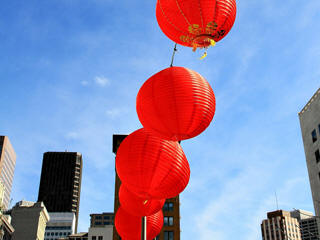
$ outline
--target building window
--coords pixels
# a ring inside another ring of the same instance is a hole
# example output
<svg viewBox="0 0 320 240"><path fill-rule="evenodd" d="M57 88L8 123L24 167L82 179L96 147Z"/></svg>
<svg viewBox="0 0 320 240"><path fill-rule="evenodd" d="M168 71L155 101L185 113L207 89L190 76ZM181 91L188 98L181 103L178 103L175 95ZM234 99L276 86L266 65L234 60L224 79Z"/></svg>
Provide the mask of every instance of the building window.
<svg viewBox="0 0 320 240"><path fill-rule="evenodd" d="M318 173L319 179L320 181L320 172Z"/></svg>
<svg viewBox="0 0 320 240"><path fill-rule="evenodd" d="M164 231L164 240L173 240L174 239L174 235L173 231Z"/></svg>
<svg viewBox="0 0 320 240"><path fill-rule="evenodd" d="M99 236L98 239L99 240L103 240L103 236Z"/></svg>
<svg viewBox="0 0 320 240"><path fill-rule="evenodd" d="M320 154L319 150L320 149L316 150L315 154L316 162L317 164L320 160Z"/></svg>
<svg viewBox="0 0 320 240"><path fill-rule="evenodd" d="M165 202L164 207L163 205L163 210L166 211L173 211L173 206L175 205L171 202Z"/></svg>
<svg viewBox="0 0 320 240"><path fill-rule="evenodd" d="M316 130L314 129L311 134L312 136L312 140L313 142L317 141L317 137Z"/></svg>
<svg viewBox="0 0 320 240"><path fill-rule="evenodd" d="M96 240L96 236L92 236L91 240Z"/></svg>
<svg viewBox="0 0 320 240"><path fill-rule="evenodd" d="M171 216L165 216L164 219L164 226L173 226L173 217Z"/></svg>

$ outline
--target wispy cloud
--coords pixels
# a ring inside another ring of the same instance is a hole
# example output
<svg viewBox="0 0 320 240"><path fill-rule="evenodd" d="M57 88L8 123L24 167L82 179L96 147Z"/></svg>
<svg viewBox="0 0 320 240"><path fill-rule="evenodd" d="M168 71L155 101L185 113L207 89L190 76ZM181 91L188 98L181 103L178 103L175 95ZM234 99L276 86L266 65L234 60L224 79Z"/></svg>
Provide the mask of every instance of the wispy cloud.
<svg viewBox="0 0 320 240"><path fill-rule="evenodd" d="M110 80L107 78L102 76L98 76L96 77L95 78L95 83L100 86L103 87L110 85Z"/></svg>

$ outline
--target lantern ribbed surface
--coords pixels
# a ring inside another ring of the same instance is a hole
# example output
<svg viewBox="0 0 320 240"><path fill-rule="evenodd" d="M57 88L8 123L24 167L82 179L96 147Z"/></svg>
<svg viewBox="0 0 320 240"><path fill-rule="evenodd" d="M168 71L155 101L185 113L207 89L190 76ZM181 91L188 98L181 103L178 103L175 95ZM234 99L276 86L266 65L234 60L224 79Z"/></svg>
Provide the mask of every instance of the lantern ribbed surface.
<svg viewBox="0 0 320 240"><path fill-rule="evenodd" d="M142 217L134 216L127 212L120 206L116 213L115 220L115 226L118 233L122 239L129 240L141 240ZM163 225L163 216L162 209L156 213L152 215L147 217L147 240L151 240L155 238L160 232Z"/></svg>
<svg viewBox="0 0 320 240"><path fill-rule="evenodd" d="M157 0L156 15L159 26L166 36L175 42L182 45L192 47L196 44L200 47L205 47L211 44L207 41L205 39L212 39L217 42L227 35L234 23L236 15L236 4L235 0Z"/></svg>
<svg viewBox="0 0 320 240"><path fill-rule="evenodd" d="M147 216L152 215L156 213L161 210L164 204L165 200L166 199L159 200L155 199L151 199L147 200L136 195L130 191L123 185L120 186L119 195L120 205L122 206L124 210L133 215L142 217L143 216Z"/></svg>
<svg viewBox="0 0 320 240"><path fill-rule="evenodd" d="M198 73L189 69L181 67L170 67L159 72L154 75L145 82L138 93L136 103L136 108L139 119L143 126L149 131L164 139L177 141L191 138L196 136L205 130L209 125L213 118L215 111L215 97L212 89L207 81Z"/></svg>
<svg viewBox="0 0 320 240"><path fill-rule="evenodd" d="M159 138L142 128L132 133L123 140L117 152L116 159L116 170L123 185L131 191L146 200L151 199L163 199L175 197L184 190L188 183L190 176L190 171L189 164L183 151L179 143L175 141L170 141Z"/></svg>

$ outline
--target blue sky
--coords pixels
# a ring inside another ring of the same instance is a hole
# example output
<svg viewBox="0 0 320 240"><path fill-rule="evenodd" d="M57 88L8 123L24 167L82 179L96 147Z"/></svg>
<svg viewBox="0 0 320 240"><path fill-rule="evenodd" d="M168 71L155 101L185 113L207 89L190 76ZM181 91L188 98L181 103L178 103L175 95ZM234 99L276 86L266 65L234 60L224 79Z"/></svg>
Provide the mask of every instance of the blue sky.
<svg viewBox="0 0 320 240"><path fill-rule="evenodd" d="M173 44L159 29L155 16L155 0L124 0L120 1L104 0L85 0L13 1L4 0L0 9L0 134L9 136L17 154L17 160L12 195L14 203L22 199L35 201L37 197L43 153L47 151L77 151L83 154L83 171L79 227L79 231L87 231L90 213L113 211L114 185L114 156L112 152L112 133L129 133L141 127L135 111L135 99L140 86L152 75L170 65ZM320 32L318 28L320 20L320 2L316 0L302 2L270 0L237 0L237 19L231 32L213 48L209 50L208 57L200 61L201 52L193 53L190 48L179 46L174 65L188 67L200 73L209 81L216 95L217 107L213 122L202 135L181 143L191 166L191 178L188 186L181 196L181 221L182 239L217 240L237 239L242 240L252 240L261 239L260 224L267 211L276 210L275 190L278 196L279 208L287 210L298 208L313 211L311 196L299 123L298 113L320 86Z"/></svg>

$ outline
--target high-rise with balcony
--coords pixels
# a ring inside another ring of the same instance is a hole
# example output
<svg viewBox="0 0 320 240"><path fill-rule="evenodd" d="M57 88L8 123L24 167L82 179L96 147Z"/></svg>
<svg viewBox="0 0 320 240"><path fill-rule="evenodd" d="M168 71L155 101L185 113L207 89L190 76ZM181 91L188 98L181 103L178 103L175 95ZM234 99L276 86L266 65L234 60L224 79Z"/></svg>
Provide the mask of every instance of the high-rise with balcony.
<svg viewBox="0 0 320 240"><path fill-rule="evenodd" d="M315 211L315 215L318 216L320 215L320 88L319 88L299 114L300 123L305 154L309 177L310 184L312 195L313 203Z"/></svg>
<svg viewBox="0 0 320 240"><path fill-rule="evenodd" d="M267 219L263 220L261 224L261 228L262 238L264 240L302 240L299 225L297 218L292 217L290 212L285 211L281 210L276 210L278 211L268 212L267 215Z"/></svg>
<svg viewBox="0 0 320 240"><path fill-rule="evenodd" d="M6 136L0 136L0 179L2 182L4 186L4 193L3 206L6 210L9 207L11 190L12 186L16 160L16 154L12 146L8 137Z"/></svg>
<svg viewBox="0 0 320 240"><path fill-rule="evenodd" d="M38 201L43 201L49 213L54 212L74 212L76 216L75 230L77 233L77 228L79 212L81 186L82 170L82 154L75 152L44 152L39 190L38 197Z"/></svg>

